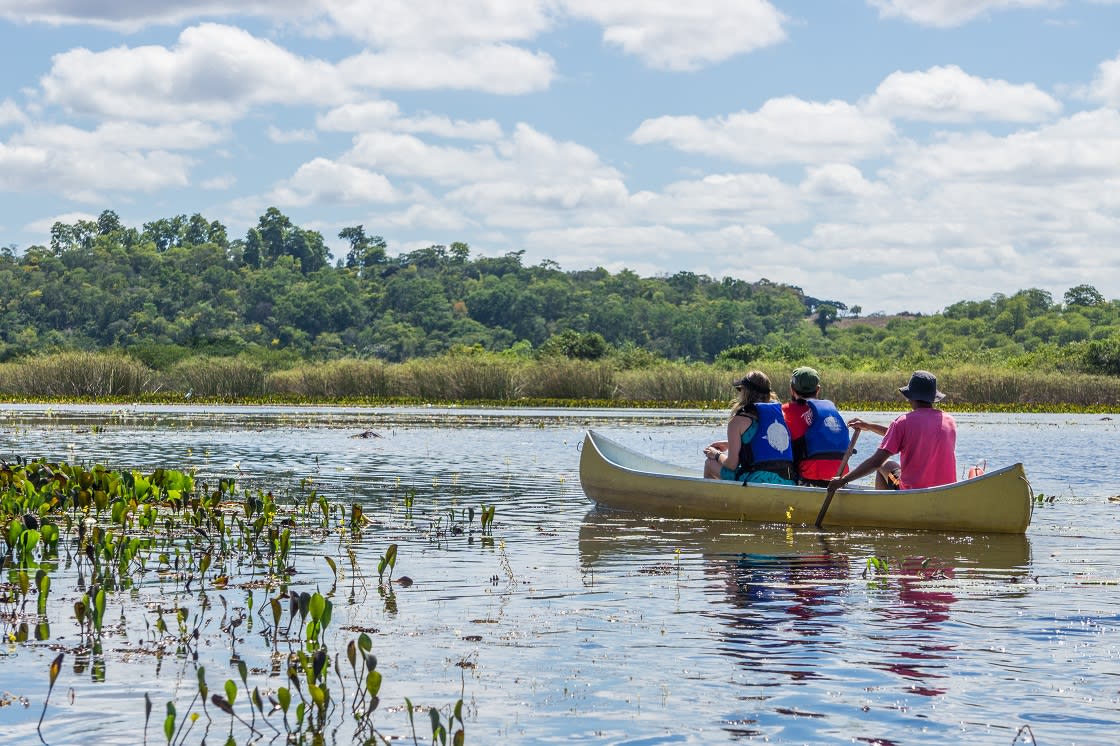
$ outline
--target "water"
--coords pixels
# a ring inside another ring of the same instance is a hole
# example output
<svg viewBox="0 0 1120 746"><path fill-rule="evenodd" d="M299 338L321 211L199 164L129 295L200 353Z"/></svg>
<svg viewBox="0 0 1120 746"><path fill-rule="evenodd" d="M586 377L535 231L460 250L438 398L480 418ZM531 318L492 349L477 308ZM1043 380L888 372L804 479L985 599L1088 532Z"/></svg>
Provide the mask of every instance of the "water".
<svg viewBox="0 0 1120 746"><path fill-rule="evenodd" d="M363 630L371 636L384 682L374 724L384 734L412 740L403 701L444 709L462 696L468 743L694 744L728 742L916 744L971 743L1114 744L1120 723L1120 599L1117 566L1120 466L1109 455L1119 423L1098 415L959 415L958 463L1023 461L1040 502L1026 537L973 536L661 520L595 511L578 486L578 449L587 426L666 461L701 467L703 447L723 429L720 413L661 411L10 406L0 409L0 453L139 468L191 467L201 480L235 476L243 486L294 494L305 477L332 500L362 503L375 522L363 531L352 568L338 532L330 530L298 543L291 589L330 593L335 606L326 644L336 654ZM0 694L13 701L0 709L0 742L34 743L52 658L66 654L42 729L48 743L138 743L144 739L144 694L154 703L147 739L160 744L167 700L185 716L196 687L196 663L153 633L159 604L201 610L197 593L147 572L136 586L107 599L103 676L83 652L72 603L82 597L75 571L62 567L53 578L47 640L7 644L0 654ZM248 567L232 567L229 587L208 589L199 661L214 692L246 660L250 684L267 693L287 684L279 652L265 638L272 592L252 587ZM203 716L181 742L222 743L231 720L211 706L209 732ZM398 557L391 596L377 592L377 558L395 541ZM482 505L497 506L492 542L477 530ZM419 742L431 742L426 710L415 715ZM326 732L326 743L351 743L352 728ZM221 630L239 615L246 620L233 637ZM323 555L334 557L343 576L336 583ZM257 719L265 742L283 742ZM886 573L867 567L870 557L886 562ZM869 454L877 441L868 432L860 449ZM234 708L249 719L243 691ZM868 420L888 422L890 414L863 413ZM232 732L244 744L249 732L238 724ZM411 519L403 506L414 493Z"/></svg>

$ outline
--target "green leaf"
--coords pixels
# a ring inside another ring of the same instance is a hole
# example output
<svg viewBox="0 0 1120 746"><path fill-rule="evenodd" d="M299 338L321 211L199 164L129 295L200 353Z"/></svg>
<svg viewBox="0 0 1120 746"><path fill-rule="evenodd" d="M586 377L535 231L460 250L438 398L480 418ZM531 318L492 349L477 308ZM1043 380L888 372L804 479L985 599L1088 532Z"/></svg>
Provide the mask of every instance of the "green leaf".
<svg viewBox="0 0 1120 746"><path fill-rule="evenodd" d="M309 613L313 621L318 622L321 618L326 605L326 601L320 593L316 592L310 598L308 606Z"/></svg>
<svg viewBox="0 0 1120 746"><path fill-rule="evenodd" d="M291 700L291 693L289 689L285 687L280 687L277 691L277 698L283 712L286 714L289 708Z"/></svg>
<svg viewBox="0 0 1120 746"><path fill-rule="evenodd" d="M165 718L163 729L168 743L170 744L173 737L175 728L176 712L173 702L168 701L166 708L167 714Z"/></svg>
<svg viewBox="0 0 1120 746"><path fill-rule="evenodd" d="M237 693L237 688L235 682L231 679L227 679L224 686L224 689L227 699L231 705L235 700Z"/></svg>
<svg viewBox="0 0 1120 746"><path fill-rule="evenodd" d="M382 682L382 674L375 670L371 670L367 675L366 680L366 691L372 696L377 696L379 692Z"/></svg>

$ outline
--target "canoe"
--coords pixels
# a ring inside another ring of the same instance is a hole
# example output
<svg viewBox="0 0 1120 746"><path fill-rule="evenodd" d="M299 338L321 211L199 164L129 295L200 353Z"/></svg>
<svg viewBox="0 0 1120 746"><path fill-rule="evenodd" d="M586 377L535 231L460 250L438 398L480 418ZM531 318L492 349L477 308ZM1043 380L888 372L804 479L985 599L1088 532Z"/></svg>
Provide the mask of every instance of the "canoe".
<svg viewBox="0 0 1120 746"><path fill-rule="evenodd" d="M754 484L744 486L736 482L704 479L699 468L690 469L658 461L589 430L581 447L580 478L584 493L599 506L648 515L676 518L704 518L801 525L814 523L826 493L824 488ZM869 488L846 488L836 493L824 522L826 526L909 529L959 532L1024 534L1031 520L1033 506L1032 491L1021 462L963 481L938 487L900 491L880 491Z"/></svg>

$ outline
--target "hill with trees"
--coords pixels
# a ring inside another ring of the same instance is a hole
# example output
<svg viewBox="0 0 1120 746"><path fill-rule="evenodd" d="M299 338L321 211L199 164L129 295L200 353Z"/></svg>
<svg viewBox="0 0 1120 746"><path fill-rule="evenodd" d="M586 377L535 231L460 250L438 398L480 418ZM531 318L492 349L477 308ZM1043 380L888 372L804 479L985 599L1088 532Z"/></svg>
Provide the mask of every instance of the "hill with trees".
<svg viewBox="0 0 1120 746"><path fill-rule="evenodd" d="M138 228L124 226L113 211L104 211L97 220L54 224L48 246L0 249L0 362L58 351L124 351L158 370L190 356L248 356L271 368L307 361L358 358L397 362L467 348L529 356L554 355L593 360L612 356L628 364L660 359L744 364L756 360L815 360L852 370L902 369L946 361L1120 376L1120 302L1108 300L1089 284L1070 288L1059 301L1038 288L953 304L939 314L860 318L860 307L814 298L795 286L679 272L671 276L641 277L628 270L565 271L551 260L525 267L521 251L494 257L473 257L467 244L436 245L392 256L386 241L358 224L338 233L349 244L346 256L333 264L322 234L298 226L275 208L269 208L244 237L231 239L224 225L197 214L154 220Z"/></svg>

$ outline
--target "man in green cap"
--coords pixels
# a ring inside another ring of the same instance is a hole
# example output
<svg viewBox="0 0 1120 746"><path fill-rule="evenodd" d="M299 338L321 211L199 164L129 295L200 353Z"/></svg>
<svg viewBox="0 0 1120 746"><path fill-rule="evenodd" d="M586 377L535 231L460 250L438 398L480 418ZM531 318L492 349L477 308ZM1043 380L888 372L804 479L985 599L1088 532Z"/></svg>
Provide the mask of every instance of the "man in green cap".
<svg viewBox="0 0 1120 746"><path fill-rule="evenodd" d="M838 476L844 454L850 442L848 428L834 403L830 400L818 398L820 391L820 375L814 368L805 366L794 369L790 382L791 400L782 406L784 417L793 442L794 459L800 485L827 487L830 480Z"/></svg>

